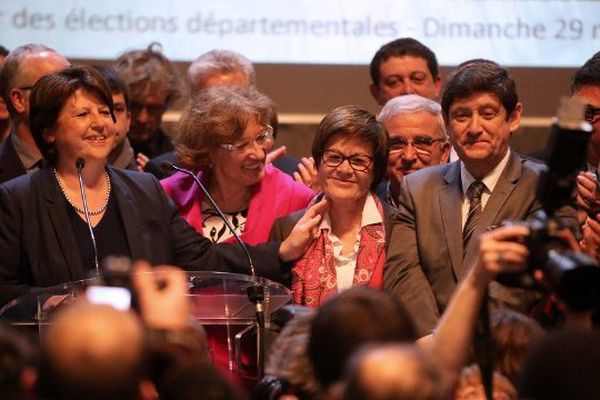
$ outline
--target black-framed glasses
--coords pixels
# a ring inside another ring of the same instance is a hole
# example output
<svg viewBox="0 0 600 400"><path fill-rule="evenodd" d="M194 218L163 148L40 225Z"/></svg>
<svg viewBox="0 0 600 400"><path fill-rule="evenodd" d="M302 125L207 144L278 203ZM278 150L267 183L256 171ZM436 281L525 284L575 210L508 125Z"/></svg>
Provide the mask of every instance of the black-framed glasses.
<svg viewBox="0 0 600 400"><path fill-rule="evenodd" d="M21 87L17 87L16 89L23 91L28 91L32 90L33 86L23 86Z"/></svg>
<svg viewBox="0 0 600 400"><path fill-rule="evenodd" d="M270 125L266 125L265 130L256 135L255 139L241 141L236 143L230 144L221 144L221 147L229 151L240 153L243 153L250 149L254 143L259 144L257 145L262 146L271 142L273 138L273 129Z"/></svg>
<svg viewBox="0 0 600 400"><path fill-rule="evenodd" d="M405 151L409 144L412 144L415 149L416 153L430 155L431 153L432 147L435 142L441 142L445 140L444 138L440 138L434 139L433 137L426 135L417 135L411 141L405 138L400 136L395 136L390 138L390 154L401 152Z"/></svg>
<svg viewBox="0 0 600 400"><path fill-rule="evenodd" d="M347 160L352 169L356 171L366 171L371 166L373 159L372 157L365 154L352 154L347 156L335 150L325 150L320 153L322 162L326 165L330 167L339 167L343 162Z"/></svg>
<svg viewBox="0 0 600 400"><path fill-rule="evenodd" d="M587 104L585 110L584 119L591 124L594 124L600 121L600 108Z"/></svg>

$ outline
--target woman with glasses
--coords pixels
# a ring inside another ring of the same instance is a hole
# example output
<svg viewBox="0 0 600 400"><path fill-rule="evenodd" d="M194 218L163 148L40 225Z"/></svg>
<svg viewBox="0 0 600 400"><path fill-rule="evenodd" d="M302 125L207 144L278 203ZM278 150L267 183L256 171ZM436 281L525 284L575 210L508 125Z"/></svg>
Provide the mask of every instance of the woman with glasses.
<svg viewBox="0 0 600 400"><path fill-rule="evenodd" d="M394 212L392 208L378 200L374 192L385 172L388 158L389 146L388 135L372 113L355 106L343 106L335 109L325 116L318 128L312 147L312 155L315 161L319 183L330 208L319 225L316 238L302 258L292 266L292 289L295 303L317 308L329 297L352 286L367 285L376 288L382 288L383 269L386 258L386 239L390 234L391 223L389 219ZM271 239L285 238L302 215L303 211L279 219L273 227Z"/></svg>
<svg viewBox="0 0 600 400"><path fill-rule="evenodd" d="M185 167L197 173L199 178L245 242L251 244L267 242L272 224L277 218L307 206L314 194L310 189L293 181L289 176L266 163L266 155L273 145L273 129L268 123L271 119L273 111L272 102L264 95L253 88L226 86L217 86L201 92L191 100L184 111L173 140L178 158ZM189 175L179 172L161 182L166 192L175 203L181 215L200 233L214 242L233 241L232 234Z"/></svg>

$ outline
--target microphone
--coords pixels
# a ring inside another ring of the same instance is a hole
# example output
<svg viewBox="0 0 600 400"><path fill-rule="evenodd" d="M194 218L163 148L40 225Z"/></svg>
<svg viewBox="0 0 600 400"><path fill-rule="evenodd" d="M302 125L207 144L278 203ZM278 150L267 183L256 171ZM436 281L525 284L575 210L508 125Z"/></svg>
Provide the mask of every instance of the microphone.
<svg viewBox="0 0 600 400"><path fill-rule="evenodd" d="M264 370L265 350L265 323L263 302L264 298L264 288L259 282L256 274L253 261L248 249L220 208L210 194L206 188L192 171L185 169L167 161L161 162L161 167L168 170L173 170L181 172L191 177L209 201L243 250L248 261L252 278L253 284L246 289L248 298L255 306L255 314L257 325L257 356L258 378L262 378Z"/></svg>
<svg viewBox="0 0 600 400"><path fill-rule="evenodd" d="M86 222L89 230L93 248L94 256L94 261L96 274L99 278L100 274L98 256L97 245L91 222L83 180L82 175L82 170L85 165L85 161L82 157L78 157L75 164L78 172L79 185L82 201Z"/></svg>
<svg viewBox="0 0 600 400"><path fill-rule="evenodd" d="M165 169L176 170L192 177L195 182L198 186L224 222L231 233L242 248L248 261L252 277L256 279L257 277L255 270L253 261L245 243L241 239L230 222L202 183L192 171L185 169L167 161L163 161L160 166Z"/></svg>

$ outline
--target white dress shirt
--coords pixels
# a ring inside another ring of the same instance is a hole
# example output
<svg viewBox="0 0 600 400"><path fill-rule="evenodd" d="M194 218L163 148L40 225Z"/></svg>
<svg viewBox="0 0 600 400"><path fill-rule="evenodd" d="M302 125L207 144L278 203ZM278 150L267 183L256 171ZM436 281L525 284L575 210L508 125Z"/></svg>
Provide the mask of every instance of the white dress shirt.
<svg viewBox="0 0 600 400"><path fill-rule="evenodd" d="M498 163L494 169L481 180L486 185L481 198L482 212L485 207L489 198L508 162L510 155L510 149L509 149L502 160ZM468 188L476 179L468 172L463 162L460 162L461 176L461 181L463 194L462 207L462 227L464 228L469 210L470 206L469 200L466 194Z"/></svg>

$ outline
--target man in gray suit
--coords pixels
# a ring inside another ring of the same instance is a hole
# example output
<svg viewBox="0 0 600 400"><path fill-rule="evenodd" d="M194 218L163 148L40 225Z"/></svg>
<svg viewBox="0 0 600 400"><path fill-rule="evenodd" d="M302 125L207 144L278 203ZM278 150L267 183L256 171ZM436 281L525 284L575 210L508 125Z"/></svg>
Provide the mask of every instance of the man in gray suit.
<svg viewBox="0 0 600 400"><path fill-rule="evenodd" d="M399 238L389 251L389 264L396 265L384 271L384 289L395 292L402 298L417 283L414 278L420 274L420 279L426 279L431 292L420 294L425 299L434 296L439 312L443 312L458 282L476 259L479 234L507 219L524 220L541 207L536 195L536 189L542 164L522 158L509 147L510 135L519 128L522 106L519 101L514 82L508 75L507 71L494 62L483 60L472 60L462 64L448 76L441 104L451 143L459 155L459 161L423 169L403 178L400 194L399 222L394 227L394 234ZM490 286L490 295L517 308L522 308L524 301L523 294L497 285ZM561 209L561 221L576 229L577 222L574 208ZM418 320L432 320L432 315L420 315L413 315Z"/></svg>

